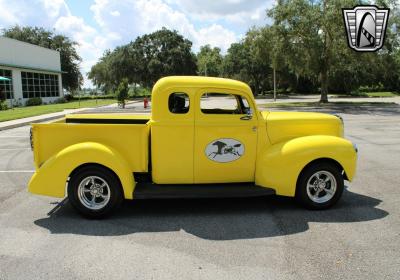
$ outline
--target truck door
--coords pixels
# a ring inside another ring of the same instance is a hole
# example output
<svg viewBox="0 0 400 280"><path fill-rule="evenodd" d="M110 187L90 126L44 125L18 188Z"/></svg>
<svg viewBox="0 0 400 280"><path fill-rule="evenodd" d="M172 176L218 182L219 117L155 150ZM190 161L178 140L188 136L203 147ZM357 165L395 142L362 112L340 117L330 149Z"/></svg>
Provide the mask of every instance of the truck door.
<svg viewBox="0 0 400 280"><path fill-rule="evenodd" d="M172 183L185 184L193 184L193 156L194 134L194 109L192 99L194 95L190 90L184 89L174 89L159 94L155 102L153 111L151 127L151 151L152 177L154 182L160 184L168 184Z"/></svg>
<svg viewBox="0 0 400 280"><path fill-rule="evenodd" d="M251 100L243 93L231 90L211 89L203 89L196 93L196 97L194 156L194 183L219 183L250 182L254 182L257 142L257 114L251 112L256 112Z"/></svg>

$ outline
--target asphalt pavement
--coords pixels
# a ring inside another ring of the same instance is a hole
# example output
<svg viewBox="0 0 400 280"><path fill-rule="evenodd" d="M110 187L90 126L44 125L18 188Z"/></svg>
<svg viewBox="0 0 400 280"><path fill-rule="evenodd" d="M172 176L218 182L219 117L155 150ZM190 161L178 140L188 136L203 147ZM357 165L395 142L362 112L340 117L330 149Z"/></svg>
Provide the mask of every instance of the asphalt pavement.
<svg viewBox="0 0 400 280"><path fill-rule="evenodd" d="M232 199L172 200L127 201L119 212L105 220L86 220L76 214L68 203L51 215L46 215L60 200L27 193L27 183L33 171L32 153L29 147L29 126L0 131L0 279L230 279L400 279L400 112L399 108L376 107L374 111L346 110L343 114L346 136L359 146L359 164L355 181L346 184L347 188L341 200L334 208L324 211L307 211L297 206L292 199L279 197Z"/></svg>

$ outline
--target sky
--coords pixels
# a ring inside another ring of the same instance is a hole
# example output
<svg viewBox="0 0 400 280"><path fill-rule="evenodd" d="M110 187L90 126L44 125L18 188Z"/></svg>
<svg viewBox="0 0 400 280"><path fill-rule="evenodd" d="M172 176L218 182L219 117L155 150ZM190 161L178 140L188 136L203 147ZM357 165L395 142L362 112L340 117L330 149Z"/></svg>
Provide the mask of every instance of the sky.
<svg viewBox="0 0 400 280"><path fill-rule="evenodd" d="M158 30L164 27L176 30L182 35L193 42L193 51L197 52L202 45L208 44L219 47L224 54L231 43L239 41L250 27L264 25L268 23L265 9L273 7L273 0L143 0L24 0L0 0L0 29L7 28L15 25L43 27L68 36L78 43L78 52L82 58L81 70L85 78L84 87L90 87L91 83L86 78L86 74L107 49L113 49L117 46L122 45L134 40L138 36Z"/></svg>

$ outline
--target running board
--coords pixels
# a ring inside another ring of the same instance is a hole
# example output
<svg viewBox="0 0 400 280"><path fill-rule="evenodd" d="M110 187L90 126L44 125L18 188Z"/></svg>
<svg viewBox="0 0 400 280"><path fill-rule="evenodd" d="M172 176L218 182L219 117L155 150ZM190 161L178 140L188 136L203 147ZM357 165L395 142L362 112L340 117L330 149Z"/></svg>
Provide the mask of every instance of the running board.
<svg viewBox="0 0 400 280"><path fill-rule="evenodd" d="M222 184L157 184L145 182L141 182L137 183L133 195L133 199L148 199L153 198L162 199L185 198L212 198L235 197L253 197L273 195L276 193L274 189L257 186L253 183L244 183Z"/></svg>

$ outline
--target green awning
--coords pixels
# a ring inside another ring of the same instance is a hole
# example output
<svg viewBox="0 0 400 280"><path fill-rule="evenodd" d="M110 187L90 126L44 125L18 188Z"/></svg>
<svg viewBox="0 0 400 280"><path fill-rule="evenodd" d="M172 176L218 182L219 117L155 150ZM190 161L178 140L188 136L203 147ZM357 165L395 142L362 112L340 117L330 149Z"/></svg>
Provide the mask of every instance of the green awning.
<svg viewBox="0 0 400 280"><path fill-rule="evenodd" d="M0 81L11 81L11 79L4 77L0 76Z"/></svg>

